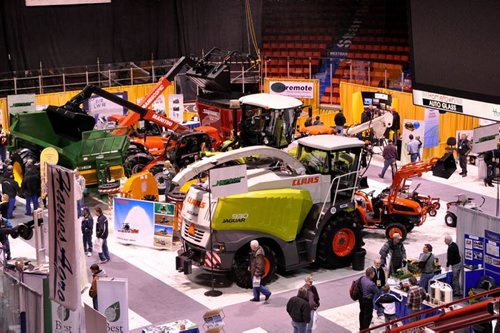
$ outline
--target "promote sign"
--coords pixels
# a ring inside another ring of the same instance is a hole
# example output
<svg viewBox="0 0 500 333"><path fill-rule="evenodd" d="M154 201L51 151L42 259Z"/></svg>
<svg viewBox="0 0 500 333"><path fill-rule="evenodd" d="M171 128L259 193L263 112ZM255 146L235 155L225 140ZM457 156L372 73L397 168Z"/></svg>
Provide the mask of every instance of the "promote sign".
<svg viewBox="0 0 500 333"><path fill-rule="evenodd" d="M439 115L440 115L438 110L426 108L425 110L424 131L424 140L423 148L430 148L435 147L439 145Z"/></svg>
<svg viewBox="0 0 500 333"><path fill-rule="evenodd" d="M157 96L150 108L151 109L158 113L162 115L164 115L166 114L165 109L166 111L165 104L165 96L162 94L161 94ZM140 104L144 98L145 97L141 97L137 99L137 104Z"/></svg>
<svg viewBox="0 0 500 333"><path fill-rule="evenodd" d="M48 197L49 207L48 211L49 229L49 265L50 269L49 278L49 282L50 298L56 302L71 310L75 311L81 305L81 300L79 274L79 267L77 259L83 250L80 237L76 237L79 226L77 222L76 192L75 189L75 177L73 171L67 169L56 165L48 165Z"/></svg>
<svg viewBox="0 0 500 333"><path fill-rule="evenodd" d="M179 123L183 123L184 102L183 98L184 98L182 94L169 94L168 97L169 104L168 110L169 108L168 116L173 120Z"/></svg>
<svg viewBox="0 0 500 333"><path fill-rule="evenodd" d="M314 83L310 81L309 82L293 81L269 81L270 89L270 93L273 94L283 95L297 98L301 98L314 99Z"/></svg>
<svg viewBox="0 0 500 333"><path fill-rule="evenodd" d="M489 230L485 230L485 251L484 253L485 269L498 275L498 278L500 278L500 234L496 232Z"/></svg>
<svg viewBox="0 0 500 333"><path fill-rule="evenodd" d="M16 114L22 112L35 112L36 110L35 98L35 94L20 94L18 95L8 95L7 100L8 112L11 114Z"/></svg>
<svg viewBox="0 0 500 333"><path fill-rule="evenodd" d="M98 311L106 317L108 328L108 332L129 332L128 321L128 279L108 278L101 278L97 281L98 299Z"/></svg>
<svg viewBox="0 0 500 333"><path fill-rule="evenodd" d="M84 102L84 108L88 113L96 118L107 117L113 114L117 114L121 115L126 114L127 110L126 108L100 96L94 96ZM127 92L120 92L118 93L114 93L114 95L123 99L127 100L128 96Z"/></svg>
<svg viewBox="0 0 500 333"><path fill-rule="evenodd" d="M477 266L482 265L484 260L483 256L484 252L484 238L468 234L464 234L464 264L469 265Z"/></svg>
<svg viewBox="0 0 500 333"><path fill-rule="evenodd" d="M248 192L248 187L246 169L246 165L238 165L229 167L210 170L210 176L209 174L210 183L210 187L213 198L221 197L243 193Z"/></svg>

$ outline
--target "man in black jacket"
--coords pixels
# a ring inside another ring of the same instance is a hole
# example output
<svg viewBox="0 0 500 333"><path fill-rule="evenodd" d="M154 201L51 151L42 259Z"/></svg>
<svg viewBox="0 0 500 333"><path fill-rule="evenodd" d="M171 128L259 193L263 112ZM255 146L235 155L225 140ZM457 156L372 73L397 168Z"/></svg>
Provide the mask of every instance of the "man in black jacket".
<svg viewBox="0 0 500 333"><path fill-rule="evenodd" d="M29 216L32 214L31 207L31 203L33 203L33 208L35 211L38 207L38 202L41 190L40 174L33 164L33 160L29 159L26 164L25 171L21 186L21 191L25 198L26 202L26 208L25 215Z"/></svg>
<svg viewBox="0 0 500 333"><path fill-rule="evenodd" d="M309 303L307 299L308 291L305 287L301 287L298 292L297 296L290 298L287 304L287 311L292 319L292 325L294 329L294 333L306 333L306 326L311 320L310 316L311 310Z"/></svg>
<svg viewBox="0 0 500 333"><path fill-rule="evenodd" d="M99 257L102 264L110 261L109 251L107 246L108 228L108 222L107 218L103 213L101 207L96 207L95 210L97 216L96 233L96 237L102 241L102 248L100 253L99 251Z"/></svg>
<svg viewBox="0 0 500 333"><path fill-rule="evenodd" d="M456 243L452 241L452 237L450 235L446 235L444 241L448 245L447 254L447 258L446 267L452 266L452 284L453 292L454 296L458 297L462 297L462 289L460 285L460 278L463 272L463 266L461 257L459 251L459 249Z"/></svg>
<svg viewBox="0 0 500 333"><path fill-rule="evenodd" d="M13 217L13 211L15 206L16 198L17 195L19 191L19 187L17 183L14 181L12 171L12 166L9 166L7 171L3 178L2 183L2 190L4 194L8 195L9 199L8 210L8 219L12 219Z"/></svg>

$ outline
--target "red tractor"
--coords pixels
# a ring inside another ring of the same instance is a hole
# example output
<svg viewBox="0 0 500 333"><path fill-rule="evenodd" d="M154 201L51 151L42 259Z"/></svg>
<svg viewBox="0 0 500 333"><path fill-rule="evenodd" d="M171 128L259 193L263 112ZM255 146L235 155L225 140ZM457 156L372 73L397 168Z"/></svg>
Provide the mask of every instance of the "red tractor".
<svg viewBox="0 0 500 333"><path fill-rule="evenodd" d="M415 226L419 226L425 222L427 213L429 208L428 204L422 204L411 195L407 195L403 191L406 187L406 181L411 178L415 177L419 177L425 172L431 171L440 158L434 158L427 162L422 161L410 163L404 166L396 172L391 187L383 191L376 197L373 196L374 191L367 193L359 190L356 194L356 207L365 227L370 229L381 228L386 229L386 238L392 238L393 234L397 232L405 239L407 235Z"/></svg>

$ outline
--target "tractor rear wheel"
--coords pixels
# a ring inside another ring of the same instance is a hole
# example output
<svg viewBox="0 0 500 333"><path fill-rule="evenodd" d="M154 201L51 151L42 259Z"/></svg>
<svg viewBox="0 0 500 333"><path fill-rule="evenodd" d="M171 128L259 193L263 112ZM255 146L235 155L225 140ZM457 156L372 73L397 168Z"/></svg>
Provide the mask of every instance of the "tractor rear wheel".
<svg viewBox="0 0 500 333"><path fill-rule="evenodd" d="M11 158L13 169L13 176L18 185L21 186L22 182L25 172L26 165L28 160L32 160L34 163L38 162L38 158L34 151L26 148L16 150L11 156Z"/></svg>
<svg viewBox="0 0 500 333"><path fill-rule="evenodd" d="M250 249L246 247L240 250L235 256L233 267L233 279L239 287L246 288L252 288L252 279L250 271L248 269L250 266ZM265 244L259 245L263 248L265 256L264 257L264 274L262 277L262 283L266 284L276 279L277 263L277 257L275 251L269 246Z"/></svg>
<svg viewBox="0 0 500 333"><path fill-rule="evenodd" d="M452 213L447 213L445 216L445 222L447 226L452 227L456 227L457 219L457 217Z"/></svg>
<svg viewBox="0 0 500 333"><path fill-rule="evenodd" d="M386 226L386 230L385 234L388 239L392 239L392 238L395 233L399 233L403 241L404 240L405 240L407 236L407 229L403 224L399 223L391 223Z"/></svg>
<svg viewBox="0 0 500 333"><path fill-rule="evenodd" d="M322 267L329 268L337 268L349 266L351 262L351 255L356 248L360 247L359 240L359 224L356 219L354 221L344 215L330 221L325 227L320 237L317 250L318 261Z"/></svg>
<svg viewBox="0 0 500 333"><path fill-rule="evenodd" d="M143 153L137 153L137 154L129 156L125 161L125 169L127 172L127 176L129 177L134 174L142 171L146 165L147 165L152 161L153 157L150 155Z"/></svg>

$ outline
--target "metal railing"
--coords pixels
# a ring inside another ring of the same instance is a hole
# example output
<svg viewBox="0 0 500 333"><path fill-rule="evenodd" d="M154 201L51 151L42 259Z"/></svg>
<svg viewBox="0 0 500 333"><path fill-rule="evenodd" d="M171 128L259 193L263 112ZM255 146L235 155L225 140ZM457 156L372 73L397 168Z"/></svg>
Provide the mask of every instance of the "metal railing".
<svg viewBox="0 0 500 333"><path fill-rule="evenodd" d="M102 88L115 86L154 83L170 69L177 59L168 59L106 64L101 64L98 58L95 65L51 69L43 67L41 62L39 69L4 73L0 73L0 97L15 94L39 94L83 89L87 85L92 84ZM266 57L250 65L241 63L230 63L231 73L231 82L241 84L245 94L245 83L255 83L267 77L308 78L328 79L331 84L337 78L347 81L370 86L374 85L385 88L401 90L409 90L411 83L406 79L401 67L390 63L386 63L333 58L291 57ZM331 88L328 93L331 100L335 92ZM341 67L335 66L334 63L343 63Z"/></svg>

